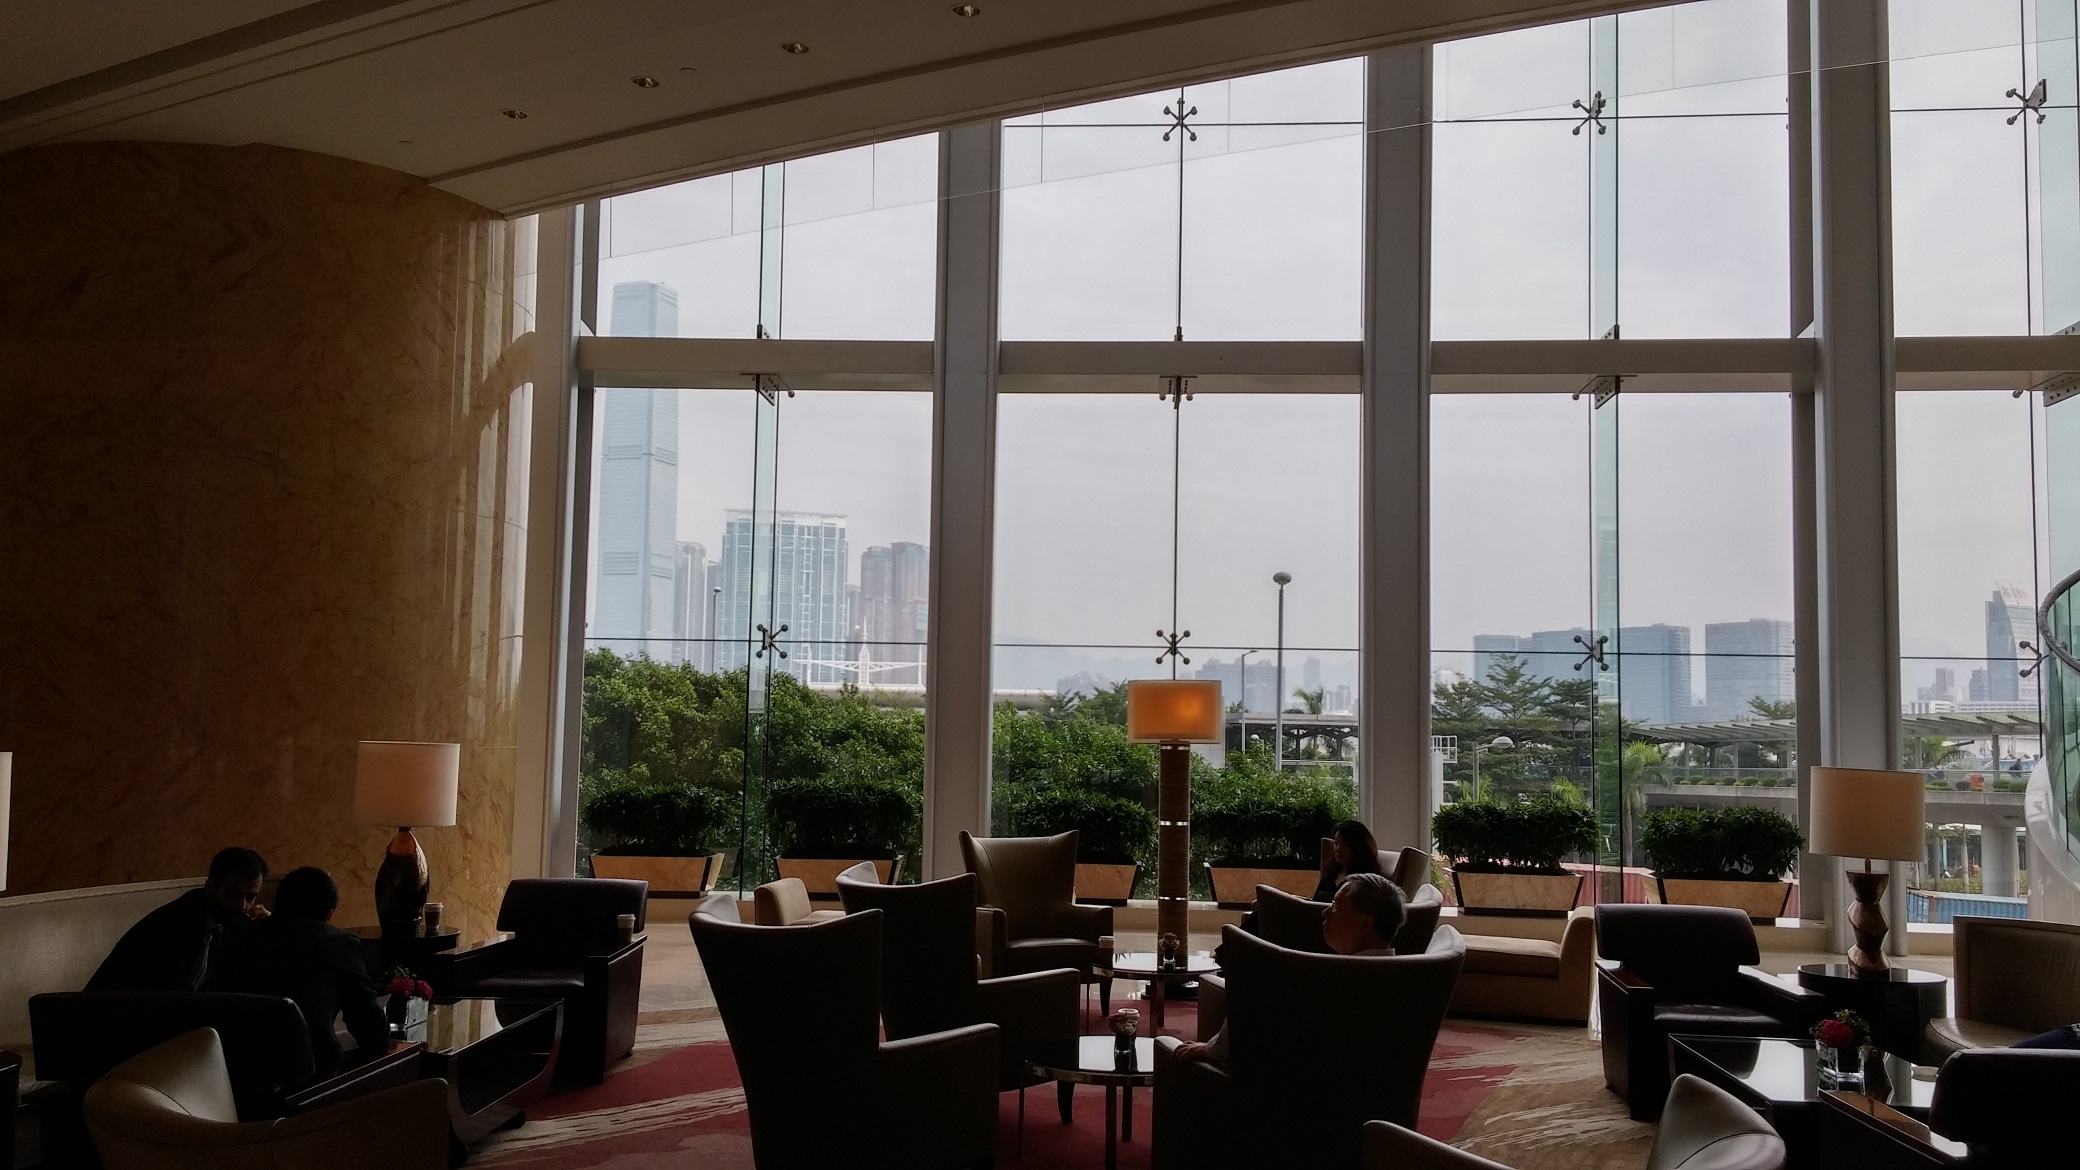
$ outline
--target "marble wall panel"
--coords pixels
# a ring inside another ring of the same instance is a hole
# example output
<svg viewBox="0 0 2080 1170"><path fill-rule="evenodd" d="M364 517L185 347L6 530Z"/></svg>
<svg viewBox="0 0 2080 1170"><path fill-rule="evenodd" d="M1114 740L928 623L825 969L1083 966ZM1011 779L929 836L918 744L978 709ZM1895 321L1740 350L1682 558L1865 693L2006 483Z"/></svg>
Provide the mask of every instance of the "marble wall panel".
<svg viewBox="0 0 2080 1170"><path fill-rule="evenodd" d="M309 863L330 869L342 888L341 923L373 922L372 879L389 833L351 819L354 744L363 738L461 741L463 773L457 826L419 830L435 876L434 893L472 938L490 930L510 863L526 475L532 222L509 222L407 175L334 158L268 147L88 142L0 155L0 718L0 748L15 751L10 894L198 874L221 844L252 845L278 870Z"/></svg>

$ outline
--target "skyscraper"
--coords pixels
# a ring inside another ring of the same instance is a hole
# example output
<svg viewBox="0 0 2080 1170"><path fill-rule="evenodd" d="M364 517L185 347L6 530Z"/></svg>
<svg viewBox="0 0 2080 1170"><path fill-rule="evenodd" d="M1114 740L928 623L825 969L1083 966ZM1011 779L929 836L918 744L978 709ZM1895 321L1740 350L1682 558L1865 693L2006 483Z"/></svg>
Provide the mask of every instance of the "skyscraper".
<svg viewBox="0 0 2080 1170"><path fill-rule="evenodd" d="M1790 621L1757 618L1739 622L1713 623L1705 625L1706 679L1706 719L1720 722L1759 718L1751 703L1757 698L1770 702L1789 702L1795 699L1794 668L1794 625Z"/></svg>
<svg viewBox="0 0 2080 1170"><path fill-rule="evenodd" d="M1690 674L1691 628L1660 623L1619 629L1619 690L1625 717L1643 723L1681 723L1693 718L1693 694Z"/></svg>
<svg viewBox="0 0 2080 1170"><path fill-rule="evenodd" d="M862 686L874 683L924 684L923 655L928 616L929 554L926 546L910 542L894 542L888 546L873 546L862 553L857 620L861 661L881 667L859 679ZM890 664L917 663L915 667L890 668Z"/></svg>
<svg viewBox="0 0 2080 1170"><path fill-rule="evenodd" d="M601 391L601 455L598 480L599 513L593 619L587 634L624 654L644 653L661 660L671 660L676 620L678 457L678 397L673 391L622 389ZM649 281L618 282L613 291L611 333L624 336L676 336L678 295L668 285Z"/></svg>
<svg viewBox="0 0 2080 1170"><path fill-rule="evenodd" d="M1997 584L1990 599L1985 603L1985 630L1987 669L1987 700L1999 702L2033 701L2037 697L2034 676L2025 687L2020 675L2020 658L2028 653L2018 646L2024 640L2035 642L2035 608L2028 592L2016 586Z"/></svg>
<svg viewBox="0 0 2080 1170"><path fill-rule="evenodd" d="M707 659L701 652L701 640L707 637L708 598L706 548L697 542L679 542L675 562L673 616L673 650L669 661L704 665Z"/></svg>
<svg viewBox="0 0 2080 1170"><path fill-rule="evenodd" d="M774 668L807 682L852 682L855 671L848 653L852 623L848 593L849 559L846 516L780 511L769 536L759 533L759 540L772 539L772 579L761 583L772 589L772 619L753 621L753 563L754 517L748 509L725 512L718 629L728 632L745 632L741 640L733 636L718 644L718 669L731 670L752 660L758 637L754 624L767 624L789 656L776 662Z"/></svg>
<svg viewBox="0 0 2080 1170"><path fill-rule="evenodd" d="M1474 656L1472 678L1476 683L1486 684L1497 659L1504 655L1518 655L1522 653L1524 639L1516 635L1475 635L1472 640Z"/></svg>

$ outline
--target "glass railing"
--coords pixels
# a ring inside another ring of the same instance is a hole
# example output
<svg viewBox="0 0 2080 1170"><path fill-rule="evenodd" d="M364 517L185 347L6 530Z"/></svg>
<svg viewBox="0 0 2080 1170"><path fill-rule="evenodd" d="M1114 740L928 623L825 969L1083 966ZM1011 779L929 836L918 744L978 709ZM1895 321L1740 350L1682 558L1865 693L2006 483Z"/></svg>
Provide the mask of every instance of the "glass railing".
<svg viewBox="0 0 2080 1170"><path fill-rule="evenodd" d="M2080 600L2075 599L2074 586L2080 583L2080 570L2063 578L2048 595L2039 612L2039 629L2042 639L2044 682L2045 758L2052 794L2050 813L2067 851L2080 857L2080 766L2080 657L2073 648L2080 643Z"/></svg>

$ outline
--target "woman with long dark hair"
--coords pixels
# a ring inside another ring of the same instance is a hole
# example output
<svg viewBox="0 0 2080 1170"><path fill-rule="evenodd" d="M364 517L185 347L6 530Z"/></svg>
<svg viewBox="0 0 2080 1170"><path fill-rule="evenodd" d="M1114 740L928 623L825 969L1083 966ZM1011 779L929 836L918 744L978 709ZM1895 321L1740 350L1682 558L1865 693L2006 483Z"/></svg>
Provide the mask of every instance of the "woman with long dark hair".
<svg viewBox="0 0 2080 1170"><path fill-rule="evenodd" d="M1366 825L1356 820L1342 820L1335 825L1330 838L1331 847L1323 861L1320 879L1312 900L1323 902L1331 901L1343 880L1353 874L1364 873L1382 874L1375 838Z"/></svg>

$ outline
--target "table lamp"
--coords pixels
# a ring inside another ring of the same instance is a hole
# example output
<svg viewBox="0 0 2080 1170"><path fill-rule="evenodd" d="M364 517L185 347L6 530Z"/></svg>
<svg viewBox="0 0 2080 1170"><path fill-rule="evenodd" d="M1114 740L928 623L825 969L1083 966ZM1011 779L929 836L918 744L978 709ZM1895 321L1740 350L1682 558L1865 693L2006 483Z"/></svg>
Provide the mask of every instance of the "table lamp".
<svg viewBox="0 0 2080 1170"><path fill-rule="evenodd" d="M1188 948L1189 824L1191 743L1220 742L1224 724L1219 680L1138 680L1128 682L1128 738L1133 742L1158 744L1159 756L1157 893L1158 935L1173 934Z"/></svg>
<svg viewBox="0 0 2080 1170"><path fill-rule="evenodd" d="M1882 945L1888 929L1881 903L1891 875L1871 872L1870 860L1914 861L1923 858L1925 838L1925 778L1917 772L1814 766L1809 775L1808 849L1815 854L1864 859L1864 869L1847 874L1856 898L1848 909L1855 942L1847 958L1860 975L1883 975L1887 969Z"/></svg>
<svg viewBox="0 0 2080 1170"><path fill-rule="evenodd" d="M460 744L374 741L362 741L358 746L355 792L355 820L364 825L398 826L374 880L378 920L386 931L416 926L425 905L430 883L426 857L411 829L415 827L449 827L456 823Z"/></svg>

